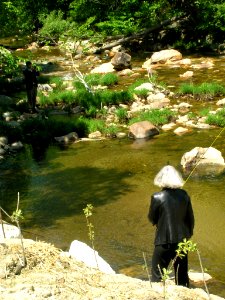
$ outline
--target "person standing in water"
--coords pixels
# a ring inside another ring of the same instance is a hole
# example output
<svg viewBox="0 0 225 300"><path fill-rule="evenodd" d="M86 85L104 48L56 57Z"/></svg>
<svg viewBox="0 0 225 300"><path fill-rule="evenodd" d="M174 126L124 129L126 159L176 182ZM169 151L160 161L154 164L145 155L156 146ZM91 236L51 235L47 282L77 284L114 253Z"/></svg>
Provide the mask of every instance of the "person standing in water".
<svg viewBox="0 0 225 300"><path fill-rule="evenodd" d="M32 113L36 112L36 103L37 89L38 83L37 76L39 76L39 72L36 70L36 66L35 68L30 61L27 61L26 63L26 67L23 72L25 84L26 85L27 97L28 102Z"/></svg>
<svg viewBox="0 0 225 300"><path fill-rule="evenodd" d="M167 269L171 260L175 259L176 253L176 249L178 249L178 243L183 241L183 238L190 239L193 234L194 224L194 216L191 201L189 196L185 190L181 189L184 183L182 177L174 167L167 165L161 169L154 179L154 184L162 189L161 191L154 193L151 197L151 199L148 216L150 222L156 226L156 231L154 245L155 245L152 260L152 282L159 282L162 280L163 268ZM189 287L188 266L188 253L183 258L177 257L174 264L175 280L176 284Z"/></svg>

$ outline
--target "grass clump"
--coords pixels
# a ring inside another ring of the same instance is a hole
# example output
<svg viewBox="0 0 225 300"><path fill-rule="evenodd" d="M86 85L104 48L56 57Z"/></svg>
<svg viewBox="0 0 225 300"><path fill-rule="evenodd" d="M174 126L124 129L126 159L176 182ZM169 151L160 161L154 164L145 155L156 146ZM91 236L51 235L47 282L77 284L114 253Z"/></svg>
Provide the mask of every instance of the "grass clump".
<svg viewBox="0 0 225 300"><path fill-rule="evenodd" d="M202 95L212 97L210 96L214 96L225 95L225 87L217 83L203 83L199 85L185 83L180 86L179 92L183 94L191 94L195 96L200 96Z"/></svg>
<svg viewBox="0 0 225 300"><path fill-rule="evenodd" d="M205 122L210 125L215 125L220 127L224 127L225 125L225 108L222 109L216 112L216 114L209 114L207 117Z"/></svg>
<svg viewBox="0 0 225 300"><path fill-rule="evenodd" d="M143 112L142 112L137 116L133 118L130 119L129 123L130 125L137 122L144 121L148 121L155 125L156 126L160 126L165 124L171 121L171 120L175 115L176 114L172 111L166 108L164 109L155 109Z"/></svg>
<svg viewBox="0 0 225 300"><path fill-rule="evenodd" d="M124 123L126 122L128 118L128 114L126 109L121 107L119 107L119 108L115 110L115 115L117 116L118 120L120 123Z"/></svg>
<svg viewBox="0 0 225 300"><path fill-rule="evenodd" d="M114 85L118 83L118 75L113 73L108 73L104 75L100 78L100 85L105 86L110 86Z"/></svg>

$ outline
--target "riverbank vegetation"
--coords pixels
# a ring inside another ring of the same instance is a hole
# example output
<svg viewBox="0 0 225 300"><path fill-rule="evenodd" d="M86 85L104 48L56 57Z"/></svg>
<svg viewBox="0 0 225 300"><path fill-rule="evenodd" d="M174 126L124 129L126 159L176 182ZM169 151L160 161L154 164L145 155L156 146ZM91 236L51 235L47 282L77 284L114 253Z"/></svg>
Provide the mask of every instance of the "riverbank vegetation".
<svg viewBox="0 0 225 300"><path fill-rule="evenodd" d="M163 46L179 48L190 50L209 49L207 50L224 49L224 43L225 31L224 27L225 19L225 6L224 2L219 0L171 1L164 0L156 1L124 0L108 3L108 1L78 0L56 1L30 0L24 1L20 0L0 2L0 16L1 36L25 35L34 33L38 35L39 42L47 43L56 43L59 39L71 37L78 40L86 38L91 38L100 44L104 41L117 38L124 38L124 42L132 43L136 47L141 47L146 49L160 43Z"/></svg>

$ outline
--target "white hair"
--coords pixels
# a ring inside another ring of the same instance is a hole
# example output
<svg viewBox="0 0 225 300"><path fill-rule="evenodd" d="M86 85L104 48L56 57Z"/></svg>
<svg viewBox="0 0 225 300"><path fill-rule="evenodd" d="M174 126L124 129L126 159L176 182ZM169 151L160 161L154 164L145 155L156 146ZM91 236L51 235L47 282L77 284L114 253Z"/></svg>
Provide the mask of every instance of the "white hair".
<svg viewBox="0 0 225 300"><path fill-rule="evenodd" d="M173 166L168 165L164 167L163 167L156 176L154 180L154 184L162 188L173 188L171 189L181 188L184 184L183 178L182 177L179 173Z"/></svg>

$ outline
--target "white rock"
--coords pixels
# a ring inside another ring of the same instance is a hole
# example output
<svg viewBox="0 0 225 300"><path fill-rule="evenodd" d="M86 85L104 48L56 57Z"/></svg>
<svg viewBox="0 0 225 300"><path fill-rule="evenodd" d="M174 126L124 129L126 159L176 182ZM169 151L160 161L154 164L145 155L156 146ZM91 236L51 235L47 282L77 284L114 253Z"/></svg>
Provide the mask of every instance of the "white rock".
<svg viewBox="0 0 225 300"><path fill-rule="evenodd" d="M115 274L115 272L111 267L104 259L100 257L97 251L95 251L90 247L84 243L77 240L75 240L70 244L69 254L76 259L84 263L88 266L90 267L97 268L101 271L108 274Z"/></svg>
<svg viewBox="0 0 225 300"><path fill-rule="evenodd" d="M179 127L175 129L174 132L175 134L180 135L187 133L189 130L187 128L181 127Z"/></svg>
<svg viewBox="0 0 225 300"><path fill-rule="evenodd" d="M225 98L222 99L218 101L217 101L216 105L221 106L225 105Z"/></svg>
<svg viewBox="0 0 225 300"><path fill-rule="evenodd" d="M212 278L208 273L204 273L203 275L203 273L193 272L189 272L188 275L191 281L196 282L194 283L198 283L211 280Z"/></svg>
<svg viewBox="0 0 225 300"><path fill-rule="evenodd" d="M19 228L13 225L3 222L3 229L1 223L0 225L0 236L1 240L3 238L13 239L11 238L19 238L20 236L20 232ZM4 235L5 232L5 237Z"/></svg>
<svg viewBox="0 0 225 300"><path fill-rule="evenodd" d="M135 90L141 90L145 89L149 91L153 91L154 89L152 84L150 83L144 83L134 89Z"/></svg>

